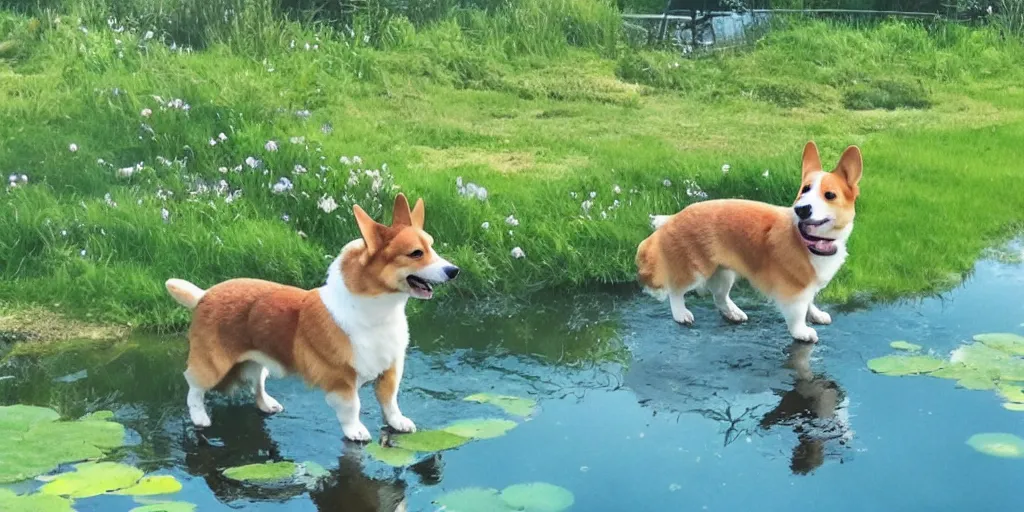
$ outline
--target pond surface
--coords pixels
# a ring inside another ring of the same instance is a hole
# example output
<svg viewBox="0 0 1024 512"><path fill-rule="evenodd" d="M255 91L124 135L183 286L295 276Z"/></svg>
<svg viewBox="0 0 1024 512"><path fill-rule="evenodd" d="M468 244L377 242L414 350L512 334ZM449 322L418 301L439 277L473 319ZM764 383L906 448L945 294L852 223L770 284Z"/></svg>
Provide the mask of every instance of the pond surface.
<svg viewBox="0 0 1024 512"><path fill-rule="evenodd" d="M268 391L286 407L284 413L264 417L247 396L209 398L213 426L197 433L188 421L182 375L187 343L182 336L133 339L127 342L8 358L0 373L0 403L50 406L71 417L106 408L129 429L131 445L111 455L150 473L174 475L185 487L172 498L197 504L198 510L391 511L403 498L409 511L438 511L432 501L446 492L468 487L502 488L524 482L549 482L574 492L574 511L669 510L794 510L794 506L842 511L885 510L972 511L1021 510L1024 459L990 457L971 448L965 440L979 432L1003 432L1024 436L1024 413L1004 409L997 393L957 388L952 380L926 377L894 377L875 374L866 368L867 359L894 353L890 341L907 339L942 358L980 332L1024 332L1024 271L1018 266L983 260L965 286L933 299L845 312L830 308L835 324L819 328L822 341L817 346L790 344L780 315L751 293L737 300L752 318L746 325L727 325L704 299L694 303L699 326L689 329L674 324L667 305L636 294L634 289L552 297L512 311L494 304L451 305L413 318L413 343L400 398L404 412L422 428L438 428L460 418L505 417L500 409L461 400L469 394L489 392L537 399L537 412L504 436L472 442L404 470L387 466L341 440L340 427L319 392L292 378L268 381ZM315 461L331 472L315 487L241 485L222 476L224 468L272 460ZM76 501L77 511L127 510L138 505L128 496L102 496ZM371 429L382 424L370 387L363 389L364 421Z"/></svg>

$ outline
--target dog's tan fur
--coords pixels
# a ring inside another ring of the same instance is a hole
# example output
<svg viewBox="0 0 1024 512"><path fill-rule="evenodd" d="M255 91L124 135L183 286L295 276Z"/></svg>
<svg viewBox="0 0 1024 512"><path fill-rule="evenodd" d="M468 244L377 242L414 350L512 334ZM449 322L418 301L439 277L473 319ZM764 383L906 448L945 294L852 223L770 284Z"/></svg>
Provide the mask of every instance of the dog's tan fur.
<svg viewBox="0 0 1024 512"><path fill-rule="evenodd" d="M815 234L821 236L836 235L840 253L831 257L811 254L802 237L793 208L740 199L711 200L692 204L673 216L660 218L654 233L639 244L636 256L639 280L649 291L669 293L677 321L691 323L692 317L682 304L682 295L695 288L708 287L712 292L719 308L730 320L743 321L747 318L727 297L736 274L748 279L754 287L783 305L807 302L803 316L812 315L811 320L829 318L810 302L816 292L828 283L845 258L845 241L852 227L855 200L859 194L858 183L861 173L860 150L852 146L844 153L837 168L831 173L823 173L816 145L810 141L804 151L801 191L796 202L808 197L803 193L818 195L816 202L830 213L829 231ZM816 338L812 331L793 332L800 339Z"/></svg>

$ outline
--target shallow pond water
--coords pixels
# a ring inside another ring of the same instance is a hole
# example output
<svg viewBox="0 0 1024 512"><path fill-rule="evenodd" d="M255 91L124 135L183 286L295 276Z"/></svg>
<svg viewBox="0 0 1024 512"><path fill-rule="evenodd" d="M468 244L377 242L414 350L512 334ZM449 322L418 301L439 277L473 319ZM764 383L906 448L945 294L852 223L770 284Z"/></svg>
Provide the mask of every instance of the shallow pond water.
<svg viewBox="0 0 1024 512"><path fill-rule="evenodd" d="M71 417L106 408L129 429L130 444L110 455L150 473L175 475L184 488L169 499L194 503L200 510L391 511L403 498L409 511L435 511L438 496L467 487L503 488L525 482L550 482L573 492L573 510L792 510L794 506L849 510L1017 510L1024 505L1021 489L1024 459L992 457L974 450L965 441L980 432L1003 432L1024 436L1024 413L1004 409L997 393L962 389L946 378L880 376L867 369L866 360L893 353L890 341L907 339L942 358L980 332L1024 332L1024 271L1018 266L983 260L965 285L938 298L843 312L830 307L835 324L818 328L822 341L816 346L789 343L780 315L753 294L736 300L752 319L743 326L728 325L703 301L696 301L697 328L688 329L672 323L668 305L637 295L633 289L551 297L514 310L486 304L451 305L416 316L412 321L413 345L400 398L404 412L422 428L437 428L459 419L481 417L510 418L519 424L503 436L475 441L400 470L368 457L363 448L342 442L338 424L320 393L294 378L268 381L268 391L286 407L284 412L268 418L257 410L248 396L210 398L213 427L197 432L188 422L182 371L187 347L182 336L138 338L125 342L7 358L0 371L0 402L50 406ZM223 468L273 460L314 461L330 471L316 486L239 484L222 476ZM534 398L539 406L529 419L508 416L496 407L462 400L480 391ZM128 510L139 505L127 496L101 496L75 501L76 511ZM363 389L364 421L372 430L382 422L370 387ZM31 482L13 485L19 491L39 485Z"/></svg>

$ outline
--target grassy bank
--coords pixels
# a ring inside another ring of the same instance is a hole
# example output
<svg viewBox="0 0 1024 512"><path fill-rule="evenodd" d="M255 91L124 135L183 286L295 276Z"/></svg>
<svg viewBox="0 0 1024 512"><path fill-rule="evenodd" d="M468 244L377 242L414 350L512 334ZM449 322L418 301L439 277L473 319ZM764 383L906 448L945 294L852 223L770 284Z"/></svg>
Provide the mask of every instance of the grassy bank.
<svg viewBox="0 0 1024 512"><path fill-rule="evenodd" d="M446 294L493 295L586 283L632 281L635 245L648 234L647 214L672 212L701 197L744 197L789 204L796 191L801 144L814 138L829 165L847 144L860 144L865 154L865 179L849 263L824 294L831 301L862 294L883 299L934 290L967 270L984 247L1018 230L1024 218L1020 139L1024 138L1024 50L1019 41L1001 38L997 30L890 23L858 28L792 20L772 29L755 47L694 59L631 47L623 41L616 7L595 0L518 1L515 6L448 11L412 21L400 16L331 25L312 19L292 21L271 2L238 3L224 19L192 10L193 24L159 12L139 11L148 2L52 2L47 11L0 12L0 170L20 176L0 200L0 299L8 309L37 305L82 317L152 327L179 327L188 316L166 297L161 283L172 275L206 286L229 277L254 276L310 287L321 283L327 262L357 232L350 211L354 201L382 219L396 188L427 202L427 225L443 254L466 270ZM457 178L486 188L486 199L461 193ZM187 4L223 7L231 0ZM527 257L510 256L519 246Z"/></svg>

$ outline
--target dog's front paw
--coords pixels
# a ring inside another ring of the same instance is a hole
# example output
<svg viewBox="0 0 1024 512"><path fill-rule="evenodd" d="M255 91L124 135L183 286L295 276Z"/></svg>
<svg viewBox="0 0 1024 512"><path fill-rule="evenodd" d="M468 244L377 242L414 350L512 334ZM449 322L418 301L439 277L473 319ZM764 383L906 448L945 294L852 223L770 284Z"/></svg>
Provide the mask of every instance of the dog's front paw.
<svg viewBox="0 0 1024 512"><path fill-rule="evenodd" d="M801 326L793 329L791 332L793 338L798 341L812 343L816 343L818 340L818 336L814 328L806 326Z"/></svg>
<svg viewBox="0 0 1024 512"><path fill-rule="evenodd" d="M735 305L730 305L730 306L722 310L721 309L721 313L726 320L733 323L742 323L747 321L748 317L745 312L744 312Z"/></svg>
<svg viewBox="0 0 1024 512"><path fill-rule="evenodd" d="M816 309L812 309L808 315L808 320L812 323L820 325L827 325L831 324L832 320L831 316L826 312Z"/></svg>
<svg viewBox="0 0 1024 512"><path fill-rule="evenodd" d="M399 432L406 433L411 433L416 431L416 427L413 421L402 415L397 415L388 419L388 425L393 429Z"/></svg>
<svg viewBox="0 0 1024 512"><path fill-rule="evenodd" d="M343 425L342 428L345 438L349 439L349 440L362 443L371 441L371 436L369 431L362 423L357 421L351 424Z"/></svg>
<svg viewBox="0 0 1024 512"><path fill-rule="evenodd" d="M190 410L190 417L193 424L196 427L204 428L212 425L212 421L206 411L202 410Z"/></svg>
<svg viewBox="0 0 1024 512"><path fill-rule="evenodd" d="M693 313L689 310L684 308L680 310L673 308L672 314L674 319L676 322L686 326L692 326L695 320Z"/></svg>

